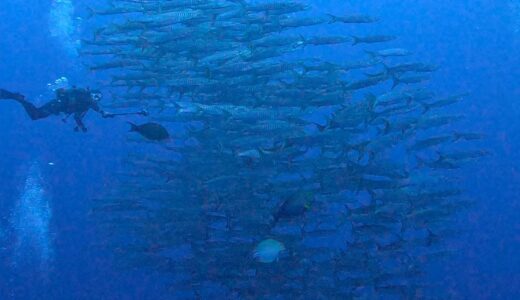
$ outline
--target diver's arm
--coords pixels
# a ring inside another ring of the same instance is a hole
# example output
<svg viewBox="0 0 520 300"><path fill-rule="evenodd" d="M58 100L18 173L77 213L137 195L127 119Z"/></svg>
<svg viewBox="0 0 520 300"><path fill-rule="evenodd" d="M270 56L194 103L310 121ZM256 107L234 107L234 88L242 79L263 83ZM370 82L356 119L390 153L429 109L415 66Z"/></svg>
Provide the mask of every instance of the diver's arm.
<svg viewBox="0 0 520 300"><path fill-rule="evenodd" d="M101 114L103 118L110 118L114 117L114 114L107 112L101 109L97 103L93 103L91 107L91 109Z"/></svg>

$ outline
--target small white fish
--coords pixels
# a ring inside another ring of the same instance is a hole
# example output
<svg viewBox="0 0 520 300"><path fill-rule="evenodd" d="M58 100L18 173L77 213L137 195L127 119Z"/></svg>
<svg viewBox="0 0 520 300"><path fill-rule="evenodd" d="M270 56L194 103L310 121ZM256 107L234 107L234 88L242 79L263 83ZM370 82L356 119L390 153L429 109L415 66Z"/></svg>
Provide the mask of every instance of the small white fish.
<svg viewBox="0 0 520 300"><path fill-rule="evenodd" d="M56 164L53 162L49 162L48 164L49 166L53 166Z"/></svg>
<svg viewBox="0 0 520 300"><path fill-rule="evenodd" d="M278 260L280 253L285 250L285 246L281 242L271 239L266 239L261 242L256 246L254 251L253 256L256 260L262 263L271 263Z"/></svg>

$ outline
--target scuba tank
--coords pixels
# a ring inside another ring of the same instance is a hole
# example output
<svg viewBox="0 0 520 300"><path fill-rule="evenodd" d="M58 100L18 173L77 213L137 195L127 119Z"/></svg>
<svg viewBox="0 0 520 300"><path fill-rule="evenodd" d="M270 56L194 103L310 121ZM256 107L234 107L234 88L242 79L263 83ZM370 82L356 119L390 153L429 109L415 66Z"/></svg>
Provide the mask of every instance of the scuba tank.
<svg viewBox="0 0 520 300"><path fill-rule="evenodd" d="M64 112L69 113L79 113L84 112L88 110L92 104L93 100L89 89L79 88L74 87L70 89L66 89L60 88L55 91L56 96L56 100L60 103L62 108Z"/></svg>

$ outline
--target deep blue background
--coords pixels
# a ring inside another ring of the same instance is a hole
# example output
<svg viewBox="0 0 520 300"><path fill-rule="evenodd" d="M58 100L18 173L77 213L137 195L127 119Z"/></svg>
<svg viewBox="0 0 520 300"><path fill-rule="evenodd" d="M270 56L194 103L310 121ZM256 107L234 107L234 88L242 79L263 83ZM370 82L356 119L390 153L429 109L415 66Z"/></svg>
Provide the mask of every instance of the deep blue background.
<svg viewBox="0 0 520 300"><path fill-rule="evenodd" d="M360 12L379 16L382 22L369 30L398 35L400 39L393 45L404 47L416 53L416 57L443 66L435 75L432 84L435 90L444 95L464 91L472 92L463 108L468 117L468 127L488 133L487 147L494 152L493 156L467 169L462 177L470 195L478 205L459 219L469 232L460 238L466 247L450 260L432 268L432 277L442 284L440 288L449 288L454 299L520 299L520 139L520 58L519 54L520 34L515 32L520 16L511 11L508 1L472 0L430 0L310 1L317 9L339 15ZM44 299L155 299L166 297L155 278L115 270L110 263L110 256L91 247L97 237L88 218L89 200L100 195L100 190L109 188L113 178L110 172L126 153L125 136L127 128L122 120L103 120L93 114L88 117L89 134L77 134L72 131L72 124L63 124L58 117L31 123L19 106L6 101L0 104L0 229L7 226L9 215L20 193L28 163L39 160L42 167L53 213L52 226L55 256L48 283L43 283L41 275L32 270L14 272L9 265L9 251L0 252L0 298L33 299L39 296ZM50 38L48 30L49 1L4 0L0 2L0 87L22 92L32 100L45 92L47 83L65 75L76 85L96 83L96 75L83 71L76 59L68 57L56 42ZM332 53L339 58L348 59L340 53Z"/></svg>

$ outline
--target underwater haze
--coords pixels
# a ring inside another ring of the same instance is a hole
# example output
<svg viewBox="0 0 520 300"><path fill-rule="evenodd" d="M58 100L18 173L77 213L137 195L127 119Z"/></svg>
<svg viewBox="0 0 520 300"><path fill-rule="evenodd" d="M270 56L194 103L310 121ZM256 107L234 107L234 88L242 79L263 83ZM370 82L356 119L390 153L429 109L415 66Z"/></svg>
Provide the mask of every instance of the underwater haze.
<svg viewBox="0 0 520 300"><path fill-rule="evenodd" d="M99 105L108 115L91 112L84 117L85 131L62 111L34 122L13 95L0 97L0 218L0 299L520 299L520 52L520 0L439 0L435 1L391 0L91 0L5 0L0 2L0 89L21 93L38 107L54 99L60 89L91 88L104 93Z"/></svg>

